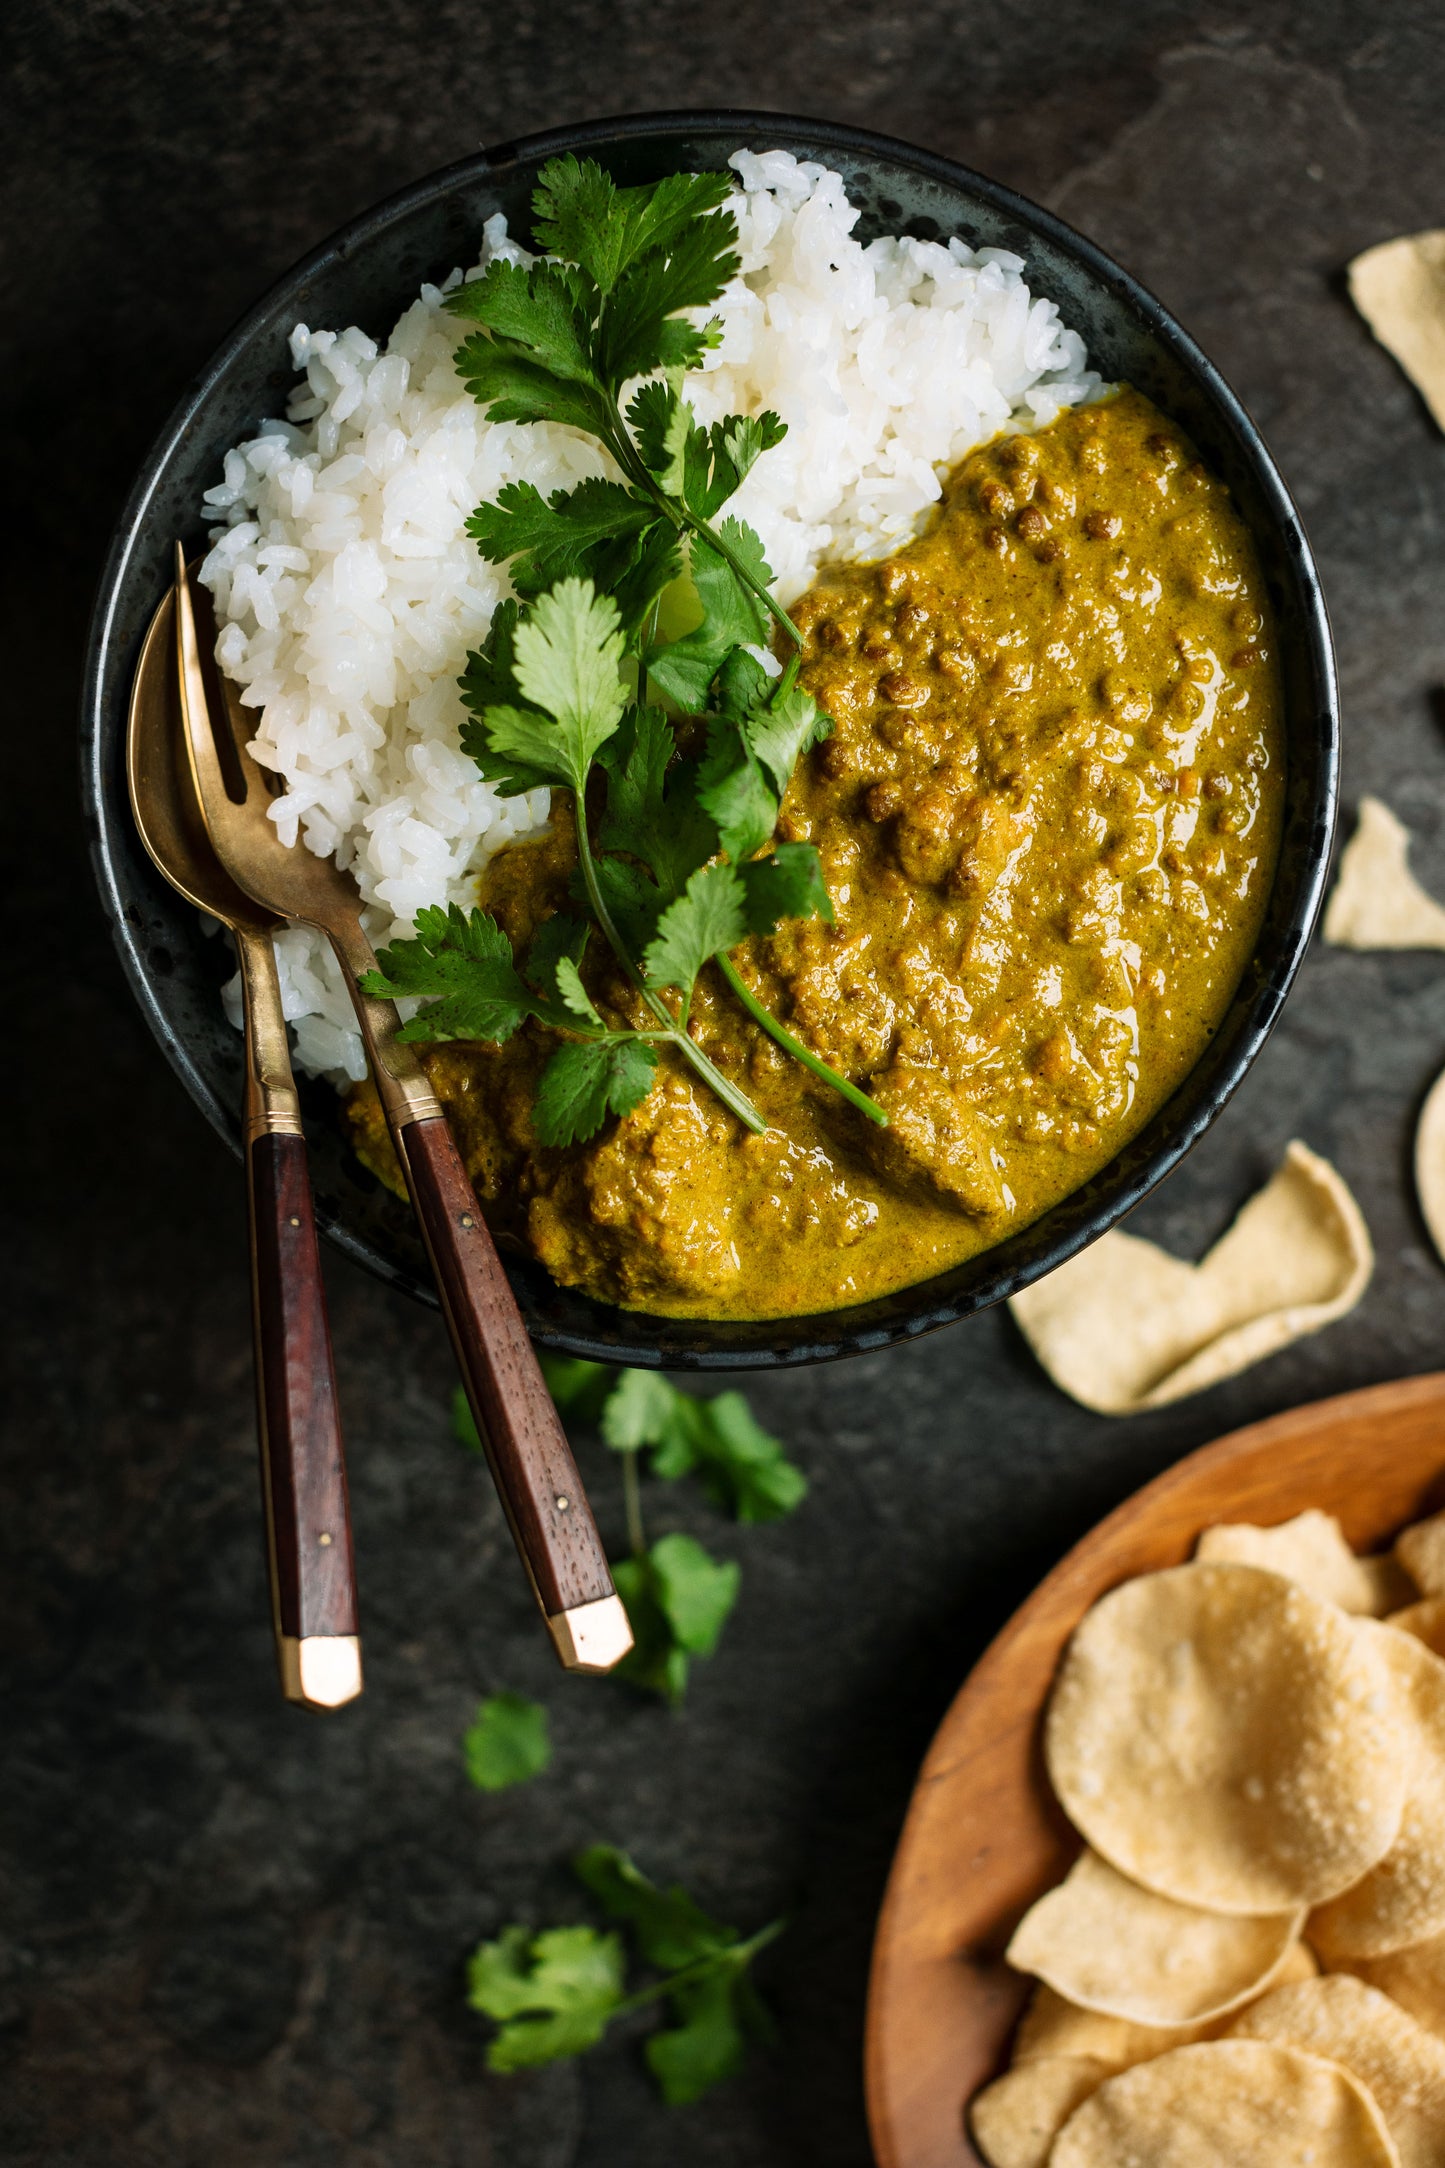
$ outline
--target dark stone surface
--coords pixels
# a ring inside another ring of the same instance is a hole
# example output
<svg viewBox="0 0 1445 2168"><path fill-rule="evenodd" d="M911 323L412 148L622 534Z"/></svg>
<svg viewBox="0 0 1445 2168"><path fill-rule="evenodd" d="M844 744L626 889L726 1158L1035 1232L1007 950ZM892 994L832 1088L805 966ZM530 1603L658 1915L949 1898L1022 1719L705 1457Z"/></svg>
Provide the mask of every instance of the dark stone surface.
<svg viewBox="0 0 1445 2168"><path fill-rule="evenodd" d="M0 1515L0 2157L19 2168L275 2168L340 2160L359 2168L702 2168L864 2163L858 2049L870 1925L917 1757L972 1654L1048 1563L1109 1504L1185 1450L1260 1413L1440 1361L1445 1290L1407 1186L1410 1117L1445 1055L1445 961L1316 952L1278 1034L1226 1119L1133 1224L1197 1255L1296 1133L1337 1161L1365 1207L1381 1254L1373 1289L1351 1319L1208 1396L1131 1424L1091 1418L1049 1388L1003 1315L884 1357L758 1383L753 1400L808 1466L814 1493L792 1523L734 1531L684 1495L658 1494L653 1515L745 1561L741 1610L680 1716L552 1671L485 1477L447 1437L448 1360L439 1324L338 1264L329 1272L352 1468L369 1671L365 1702L325 1723L286 1712L272 1687L257 1536L241 1208L235 1170L169 1074L131 1007L90 897L73 782L73 716L84 619L108 524L149 435L226 324L303 246L401 181L491 139L605 111L694 102L794 106L909 135L994 172L1064 211L1153 285L1222 365L1264 426L1311 523L1337 624L1347 720L1346 793L1380 790L1413 826L1420 871L1445 895L1445 750L1433 690L1445 682L1445 444L1342 299L1341 266L1359 247L1442 216L1444 59L1434 5L1137 4L731 6L334 0L12 2L0 30L10 91L0 214L5 260L7 840L13 1069L5 1257L12 1374ZM697 2110L664 2111L625 2043L534 2080L492 2081L460 1993L463 1956L481 1932L570 1910L569 1850L608 1836L747 1926L786 1907L795 1923L767 1967L786 2046ZM466 1787L456 1743L479 1692L507 1684L547 1700L559 1748L551 1775L492 1800ZM615 1537L621 1515L612 1468L591 1448L596 1496Z"/></svg>

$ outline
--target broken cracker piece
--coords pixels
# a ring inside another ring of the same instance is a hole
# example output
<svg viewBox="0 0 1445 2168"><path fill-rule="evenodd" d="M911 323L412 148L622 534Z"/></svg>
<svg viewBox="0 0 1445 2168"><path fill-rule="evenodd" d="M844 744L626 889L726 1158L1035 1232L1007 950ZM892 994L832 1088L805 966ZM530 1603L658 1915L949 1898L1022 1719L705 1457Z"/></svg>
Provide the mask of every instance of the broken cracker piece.
<svg viewBox="0 0 1445 2168"><path fill-rule="evenodd" d="M1213 1385L1344 1315L1360 1300L1373 1271L1373 1251L1363 1216L1341 1177L1327 1162L1295 1140L1271 1181L1250 1201L1199 1266L1188 1265L1148 1242L1116 1230L1011 1300L1010 1307L1033 1351L1056 1384L1085 1406L1104 1414L1126 1414L1162 1406Z"/></svg>
<svg viewBox="0 0 1445 2168"><path fill-rule="evenodd" d="M1437 424L1445 430L1445 229L1431 229L1387 241L1357 256L1347 268L1351 297L1378 341L1391 353L1423 397Z"/></svg>
<svg viewBox="0 0 1445 2168"><path fill-rule="evenodd" d="M1409 832L1382 801L1366 795L1360 801L1356 829L1340 858L1335 885L1324 917L1323 932L1326 942L1359 950L1445 948L1445 908L1428 894L1408 868Z"/></svg>

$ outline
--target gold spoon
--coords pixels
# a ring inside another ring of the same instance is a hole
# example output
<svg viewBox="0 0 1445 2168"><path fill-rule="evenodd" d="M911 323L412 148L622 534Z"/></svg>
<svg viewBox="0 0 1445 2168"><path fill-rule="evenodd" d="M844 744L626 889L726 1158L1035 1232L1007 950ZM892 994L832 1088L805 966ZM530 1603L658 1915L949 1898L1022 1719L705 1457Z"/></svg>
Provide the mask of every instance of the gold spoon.
<svg viewBox="0 0 1445 2168"><path fill-rule="evenodd" d="M255 905L223 872L206 836L184 752L174 597L168 592L152 619L137 666L128 716L127 771L132 810L142 841L159 871L186 901L223 922L233 934L240 963L245 1021L246 1077L244 1132L262 1482L273 1620L283 1692L290 1701L317 1708L335 1708L359 1695L362 1683L350 1517L327 1314L299 1104L293 1078L271 934L281 921Z"/></svg>
<svg viewBox="0 0 1445 2168"><path fill-rule="evenodd" d="M563 1666L583 1672L609 1671L629 1650L633 1639L573 1457L450 1127L413 1048L399 1039L401 1020L394 1004L360 993L358 982L376 963L361 921L362 897L350 876L301 845L286 847L268 816L270 785L246 746L252 732L234 686L222 676L218 703L208 699L183 551L177 546L176 588L181 646L181 701L195 793L217 858L245 894L280 917L311 925L326 934L346 977L398 1159L423 1234L465 1389L512 1532Z"/></svg>

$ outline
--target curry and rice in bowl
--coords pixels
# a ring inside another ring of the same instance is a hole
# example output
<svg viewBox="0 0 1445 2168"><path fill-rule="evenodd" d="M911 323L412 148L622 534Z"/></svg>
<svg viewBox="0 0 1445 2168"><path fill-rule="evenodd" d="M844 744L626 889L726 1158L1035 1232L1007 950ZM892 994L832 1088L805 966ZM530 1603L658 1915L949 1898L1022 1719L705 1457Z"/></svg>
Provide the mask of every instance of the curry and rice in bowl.
<svg viewBox="0 0 1445 2168"><path fill-rule="evenodd" d="M484 297L577 250L519 202L485 220L480 263L421 293L382 345L357 330L291 332L300 381L284 414L228 451L205 492L218 662L255 716L255 755L274 774L279 832L354 874L392 991L441 992L402 963L432 964L444 912L453 948L504 956L518 1004L504 1027L466 1030L444 1000L404 1003L493 1229L579 1299L650 1315L656 1344L682 1353L689 1320L735 1330L859 1308L906 1317L924 1285L963 1285L969 1261L995 1250L1031 1277L1142 1194L1217 1109L1272 1022L1312 919L1327 848L1333 753L1328 647L1301 542L1271 469L1244 509L1191 438L1224 388L1157 365L1159 328L1084 342L1014 248L891 233L862 165L717 146L732 183L716 206L736 240L720 291L680 319L702 335L652 386L689 442L713 445L709 507L631 632L622 558L547 556L528 519L634 481L631 451L665 474L633 381L623 447L574 415L518 417L485 373L508 344ZM615 618L628 706L578 792L523 760L496 721L526 675L508 678L514 626L560 596L564 578ZM291 926L276 941L298 1067L336 1087L352 1162L401 1189L342 978L319 937ZM766 608L725 607L731 658L712 677L713 543L738 567L734 538ZM556 1068L574 1029L612 1062L584 1111L557 1115ZM734 888L691 960L658 978L665 933L714 880ZM1283 908L1274 881L1299 757L1301 693L1317 702ZM645 775L669 838L653 849L617 820ZM1055 227L1038 249L1053 288L1070 294ZM749 829L734 800L761 781L765 818ZM578 980L564 1015L553 974L565 949ZM1079 318L1118 307L1079 286Z"/></svg>

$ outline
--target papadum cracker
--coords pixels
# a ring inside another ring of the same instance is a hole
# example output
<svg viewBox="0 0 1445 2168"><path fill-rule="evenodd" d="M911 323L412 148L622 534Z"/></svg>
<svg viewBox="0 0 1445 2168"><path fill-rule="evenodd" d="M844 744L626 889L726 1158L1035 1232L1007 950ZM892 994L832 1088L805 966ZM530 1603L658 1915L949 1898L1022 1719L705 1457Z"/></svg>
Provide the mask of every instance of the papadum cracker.
<svg viewBox="0 0 1445 2168"><path fill-rule="evenodd" d="M1421 1595L1427 1597L1445 1596L1445 1512L1417 1522L1406 1528L1396 1540L1395 1554L1410 1575Z"/></svg>
<svg viewBox="0 0 1445 2168"><path fill-rule="evenodd" d="M1045 1894L1026 1914L1007 1948L1008 1963L1039 1978L1080 2007L1151 2026L1177 2026L1223 2016L1261 1992L1281 1966L1304 1921L1304 1910L1242 1917L1201 1910L1139 1886L1087 1849L1063 1882Z"/></svg>
<svg viewBox="0 0 1445 2168"><path fill-rule="evenodd" d="M1327 2058L1350 2071L1369 2090L1399 2152L1402 2168L1445 2168L1445 2045L1384 1994L1354 1978L1336 1975L1276 1991L1262 1999L1236 2021L1232 2037L1273 2041Z"/></svg>
<svg viewBox="0 0 1445 2168"><path fill-rule="evenodd" d="M1445 948L1445 909L1428 894L1408 868L1409 832L1382 801L1367 795L1360 800L1356 829L1340 858L1336 881L1325 914L1322 931L1327 942L1360 950Z"/></svg>
<svg viewBox="0 0 1445 2168"><path fill-rule="evenodd" d="M1347 1545L1337 1519L1317 1509L1308 1509L1290 1520L1268 1528L1246 1524L1222 1524L1206 1530L1197 1541L1195 1558L1205 1561L1229 1561L1254 1565L1294 1581L1311 1593L1353 1614L1380 1615L1391 1606L1377 1569L1381 1562L1361 1560Z"/></svg>
<svg viewBox="0 0 1445 2168"><path fill-rule="evenodd" d="M969 2110L969 2125L977 2147L992 2168L1046 2168L1055 2137L1074 2111L1112 2073L1106 2064L1084 2057L1052 2057L1038 2059L1014 2068L974 2097Z"/></svg>
<svg viewBox="0 0 1445 2168"><path fill-rule="evenodd" d="M1445 1658L1445 1599L1437 1596L1427 1598L1387 1615L1385 1623L1420 1640L1436 1657Z"/></svg>
<svg viewBox="0 0 1445 2168"><path fill-rule="evenodd" d="M1248 1202L1232 1226L1198 1267L1186 1264L1141 1239L1113 1229L1075 1258L1012 1298L1010 1306L1033 1351L1054 1382L1082 1404L1101 1413L1126 1414L1165 1405L1213 1385L1344 1315L1360 1300L1373 1270L1373 1251L1363 1217L1343 1180L1327 1162L1295 1140L1271 1181Z"/></svg>
<svg viewBox="0 0 1445 2168"><path fill-rule="evenodd" d="M1399 1830L1388 1852L1360 1881L1310 1915L1307 1934L1327 1966L1348 1958L1386 1954L1445 1932L1445 1664L1420 1641L1387 1625L1364 1625L1395 1674L1410 1715L1412 1767Z"/></svg>
<svg viewBox="0 0 1445 2168"><path fill-rule="evenodd" d="M1430 2033L1445 2042L1445 1934L1426 1942L1376 1958L1349 1961L1342 1969L1386 1994Z"/></svg>
<svg viewBox="0 0 1445 2168"><path fill-rule="evenodd" d="M1445 230L1431 229L1389 240L1362 253L1347 267L1351 297L1378 341L1389 351L1421 394L1439 426L1445 430Z"/></svg>
<svg viewBox="0 0 1445 2168"><path fill-rule="evenodd" d="M1369 2092L1341 2066L1300 2050L1257 2041L1231 2040L1184 2047L1108 2079L1068 2118L1048 2158L1050 2168L1307 2168L1399 2168L1399 2155Z"/></svg>
<svg viewBox="0 0 1445 2168"><path fill-rule="evenodd" d="M1398 1832L1410 1770L1404 1719L1392 1672L1376 1646L1378 1633L1277 1575L1249 1565L1196 1563L1137 1578L1110 1592L1086 1615L1069 1644L1047 1711L1045 1749L1050 1777L1066 1813L1093 1848L1129 1877L1184 1904L1232 1913L1277 1912L1337 1896L1385 1855Z"/></svg>
<svg viewBox="0 0 1445 2168"><path fill-rule="evenodd" d="M1183 2045L1221 2036L1231 2028L1237 2013L1186 2026L1150 2026L1080 2008L1041 1980L1028 2001L1015 2038L1012 2060L1016 2064L1045 2057L1083 2057L1108 2064L1112 2073ZM1305 1942L1294 1942L1270 1981L1269 1990L1318 1975L1318 1962Z"/></svg>

